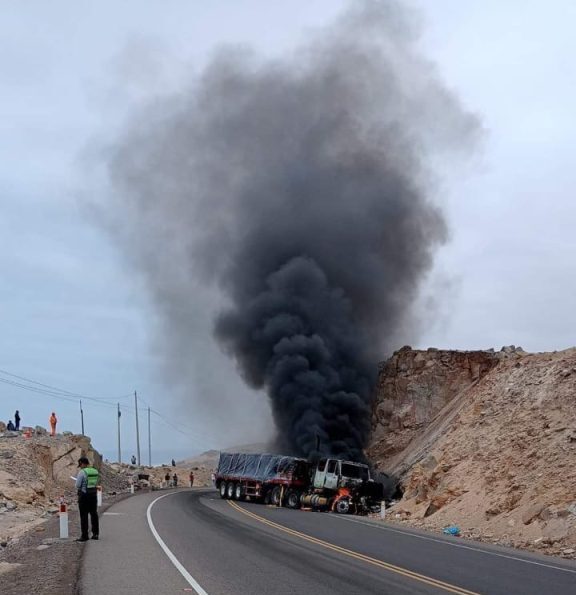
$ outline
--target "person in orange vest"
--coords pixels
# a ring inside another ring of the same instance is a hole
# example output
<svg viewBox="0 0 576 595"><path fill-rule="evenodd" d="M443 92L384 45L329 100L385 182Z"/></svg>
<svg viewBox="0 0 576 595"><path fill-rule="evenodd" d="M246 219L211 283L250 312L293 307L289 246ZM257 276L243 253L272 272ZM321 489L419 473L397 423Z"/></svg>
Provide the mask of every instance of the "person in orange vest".
<svg viewBox="0 0 576 595"><path fill-rule="evenodd" d="M56 432L57 416L56 418L55 412L52 412L51 417L50 415L49 421L51 428L51 436L55 436Z"/></svg>

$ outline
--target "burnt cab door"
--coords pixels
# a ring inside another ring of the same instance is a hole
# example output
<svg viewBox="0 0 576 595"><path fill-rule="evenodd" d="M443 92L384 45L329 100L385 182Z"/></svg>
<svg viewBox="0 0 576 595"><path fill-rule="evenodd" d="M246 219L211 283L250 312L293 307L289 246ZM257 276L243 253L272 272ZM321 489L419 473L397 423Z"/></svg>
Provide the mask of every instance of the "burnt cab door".
<svg viewBox="0 0 576 595"><path fill-rule="evenodd" d="M327 489L332 489L334 490L338 488L338 481L340 473L339 464L339 460L329 459L327 463L325 477L324 487Z"/></svg>
<svg viewBox="0 0 576 595"><path fill-rule="evenodd" d="M321 459L317 465L316 471L314 475L313 487L317 489L323 489L324 487L326 471L327 459Z"/></svg>

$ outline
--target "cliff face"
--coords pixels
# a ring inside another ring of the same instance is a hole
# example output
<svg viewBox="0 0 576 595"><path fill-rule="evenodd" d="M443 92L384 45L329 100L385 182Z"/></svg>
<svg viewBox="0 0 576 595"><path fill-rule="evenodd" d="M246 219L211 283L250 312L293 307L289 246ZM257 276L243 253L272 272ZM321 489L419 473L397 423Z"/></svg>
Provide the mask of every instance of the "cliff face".
<svg viewBox="0 0 576 595"><path fill-rule="evenodd" d="M498 363L499 357L492 351L462 351L430 349L426 351L414 350L405 346L380 365L377 398L373 413L373 431L370 455L382 463L390 462L393 457L404 450L417 436L422 434L438 414L451 404L456 397L473 385Z"/></svg>
<svg viewBox="0 0 576 595"><path fill-rule="evenodd" d="M502 352L446 352L401 350L382 366L379 393L374 416L374 438L368 452L371 459L381 470L397 472L405 495L391 510L391 518L433 530L456 523L464 535L506 545L514 545L572 558L576 556L576 349L552 353L530 354L506 347Z"/></svg>

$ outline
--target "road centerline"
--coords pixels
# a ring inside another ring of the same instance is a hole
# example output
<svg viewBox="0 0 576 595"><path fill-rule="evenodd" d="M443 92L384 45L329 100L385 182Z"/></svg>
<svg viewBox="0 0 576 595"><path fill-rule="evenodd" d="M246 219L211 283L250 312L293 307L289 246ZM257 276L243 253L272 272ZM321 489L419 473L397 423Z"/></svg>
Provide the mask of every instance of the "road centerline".
<svg viewBox="0 0 576 595"><path fill-rule="evenodd" d="M568 573L576 574L576 569L565 568L552 563L548 563L526 559L521 557L488 550L477 547L473 545L462 543L455 543L439 539L433 536L420 535L387 526L382 526L356 519L343 516L337 517L340 521L345 521L354 523L380 530L396 533L417 539L429 541L450 547L454 547L473 551L481 554L503 558L527 564L530 564Z"/></svg>
<svg viewBox="0 0 576 595"><path fill-rule="evenodd" d="M247 516L267 525L296 537L337 552L352 558L360 560L389 571L444 590L459 595L479 595L478 593L444 582L374 558L364 555L295 530L275 522L269 520L243 508L234 502L227 500L228 504L236 510Z"/></svg>

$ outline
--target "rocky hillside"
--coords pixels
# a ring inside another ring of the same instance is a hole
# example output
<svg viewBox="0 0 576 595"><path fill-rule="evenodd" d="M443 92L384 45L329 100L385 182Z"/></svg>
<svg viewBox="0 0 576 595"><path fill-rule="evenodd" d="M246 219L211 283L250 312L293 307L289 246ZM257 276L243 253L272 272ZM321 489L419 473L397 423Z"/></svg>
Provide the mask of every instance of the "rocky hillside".
<svg viewBox="0 0 576 595"><path fill-rule="evenodd" d="M89 437L68 434L51 437L41 427L35 430L29 439L23 433L9 432L0 427L0 544L32 527L58 511L57 506L60 496L64 496L68 502L74 502L76 498L74 483L72 479L77 473L77 459L85 454L100 469L103 488L108 493L127 489L130 477L118 473L102 462L101 456L92 447Z"/></svg>
<svg viewBox="0 0 576 595"><path fill-rule="evenodd" d="M392 518L418 526L436 529L455 523L466 536L574 557L576 546L576 348L554 353L530 354L510 346L499 352L418 351L404 348L381 366L380 389L374 412L374 430L369 455L380 469L394 472L400 475L404 496L392 509Z"/></svg>

